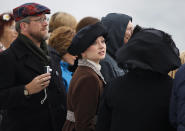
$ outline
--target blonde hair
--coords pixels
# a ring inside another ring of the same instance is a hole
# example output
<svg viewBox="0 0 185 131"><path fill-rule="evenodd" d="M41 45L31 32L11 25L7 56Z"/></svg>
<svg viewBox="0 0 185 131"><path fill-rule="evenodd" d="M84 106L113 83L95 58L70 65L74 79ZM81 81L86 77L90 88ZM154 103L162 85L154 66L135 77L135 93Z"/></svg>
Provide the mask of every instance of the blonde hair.
<svg viewBox="0 0 185 131"><path fill-rule="evenodd" d="M67 50L70 45L73 38L75 34L75 30L70 27L66 26L62 26L58 28L53 31L50 36L49 41L49 45L52 47L60 54L61 58L67 53Z"/></svg>
<svg viewBox="0 0 185 131"><path fill-rule="evenodd" d="M52 15L50 20L49 23L49 32L51 32L55 30L57 28L61 26L68 26L74 29L76 28L77 22L76 18L70 14L65 12L56 12L56 13Z"/></svg>
<svg viewBox="0 0 185 131"><path fill-rule="evenodd" d="M181 64L184 64L185 62L185 52L184 50L181 54L180 52L180 56ZM169 75L170 77L175 78L175 75L178 69L175 70L171 71L170 70Z"/></svg>

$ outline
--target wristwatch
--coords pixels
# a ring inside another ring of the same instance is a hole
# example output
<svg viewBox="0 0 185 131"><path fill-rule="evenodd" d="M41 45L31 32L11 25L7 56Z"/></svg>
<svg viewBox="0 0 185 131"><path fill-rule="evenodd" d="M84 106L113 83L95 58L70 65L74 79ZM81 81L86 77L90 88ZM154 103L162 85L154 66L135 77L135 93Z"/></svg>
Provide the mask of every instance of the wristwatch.
<svg viewBox="0 0 185 131"><path fill-rule="evenodd" d="M29 93L27 89L25 87L24 90L24 95L27 96L29 95Z"/></svg>

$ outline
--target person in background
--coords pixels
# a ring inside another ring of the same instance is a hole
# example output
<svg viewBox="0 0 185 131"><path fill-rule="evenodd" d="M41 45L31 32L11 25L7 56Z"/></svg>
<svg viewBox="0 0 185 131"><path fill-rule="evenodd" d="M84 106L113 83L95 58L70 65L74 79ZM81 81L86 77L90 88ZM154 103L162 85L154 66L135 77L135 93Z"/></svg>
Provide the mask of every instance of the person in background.
<svg viewBox="0 0 185 131"><path fill-rule="evenodd" d="M58 12L54 13L51 17L51 18L49 22L49 32L50 34L56 29L63 26L67 26L73 29L74 30L75 30L77 23L77 21L75 17L68 13L64 12ZM55 64L57 67L58 68L62 68L61 61L61 56L58 51L49 45L48 46L48 50L50 55L53 56ZM62 74L63 78L66 78L70 76L69 72L67 71L68 73L67 74L69 75L65 76L65 72L63 73ZM71 64L68 68L69 71L72 72L73 72L73 67ZM48 40L47 43L49 43ZM65 81L65 79L62 80ZM55 39L57 39L56 37Z"/></svg>
<svg viewBox="0 0 185 131"><path fill-rule="evenodd" d="M184 64L185 62L185 51L182 51L180 54L181 64ZM175 75L178 70L177 68L176 70L172 71L169 72L169 76L171 76L174 80L175 76Z"/></svg>
<svg viewBox="0 0 185 131"><path fill-rule="evenodd" d="M72 72L68 70L68 68L70 65L74 65L74 61L75 61L77 56L74 56L68 53L67 50L70 45L73 38L75 34L75 30L69 27L65 26L60 26L62 27L59 27L52 32L49 39L49 45L55 49L59 54L61 58L60 64L61 66L63 82L66 88L66 92L67 92L69 87L70 81L72 77Z"/></svg>
<svg viewBox="0 0 185 131"><path fill-rule="evenodd" d="M0 52L1 52L7 49L8 47L9 49L10 44L16 39L17 35L17 33L15 29L15 21L13 17L13 14L11 13L4 13L0 15ZM3 117L4 112L5 114L5 110L1 110L1 106L0 108L0 126L1 128L1 124Z"/></svg>
<svg viewBox="0 0 185 131"><path fill-rule="evenodd" d="M172 78L168 74L168 72L177 68L181 65L179 57L179 51L171 37L171 36L164 32L156 29L146 28L139 31L129 40L127 44L119 49L116 53L116 60L120 68L127 69L128 71L126 74L115 79L110 83L106 87L100 104L100 108L98 116L97 131L176 131L170 124L169 119L169 105L172 87Z"/></svg>
<svg viewBox="0 0 185 131"><path fill-rule="evenodd" d="M15 29L15 21L13 17L13 14L11 13L4 13L0 15L0 52L6 50L8 47L9 49L10 44L16 39L17 35L17 33Z"/></svg>
<svg viewBox="0 0 185 131"><path fill-rule="evenodd" d="M125 14L117 13L110 13L101 19L101 21L108 31L107 42L107 53L105 59L103 59L100 63L101 67L102 65L101 72L104 77L106 82L109 82L115 78L120 76L124 75L124 71L118 67L117 63L115 60L115 55L116 51L127 43L131 36L133 31L132 17L129 16Z"/></svg>
<svg viewBox="0 0 185 131"><path fill-rule="evenodd" d="M88 16L83 18L82 18L78 23L76 27L76 32L77 32L84 27L90 25L94 24L98 22L100 22L100 20L99 19L95 17Z"/></svg>
<svg viewBox="0 0 185 131"><path fill-rule="evenodd" d="M95 131L96 116L99 103L99 101L105 82L103 76L102 76L100 71L101 67L99 63L101 59L105 58L106 50L106 45L105 43L107 32L103 25L99 22L95 24L87 26L83 28L75 35L69 48L68 47L68 52L72 55L79 55L78 66L72 78L67 96L67 117L62 131Z"/></svg>
<svg viewBox="0 0 185 131"><path fill-rule="evenodd" d="M0 106L7 111L7 115L3 116L2 127L1 131L61 131L66 117L66 95L63 83L59 72L53 63L53 59L48 55L47 46L45 40L49 38L48 31L48 23L46 15L50 13L50 9L40 4L34 3L26 3L13 9L13 13L16 23L16 29L19 34L17 38L11 45L7 50L3 51L0 55L0 60L4 62L0 62Z"/></svg>
<svg viewBox="0 0 185 131"><path fill-rule="evenodd" d="M185 66L184 62L185 58L185 52L182 52L180 56L181 62L183 64L179 69L172 72L170 72L174 78L173 85L172 93L171 97L170 106L170 121L172 125L176 128L176 131L184 131L185 129L185 116L184 118L185 112L185 82L184 84L185 78Z"/></svg>
<svg viewBox="0 0 185 131"><path fill-rule="evenodd" d="M64 26L68 26L72 28L73 29L75 29L77 24L77 21L75 17L68 13L64 12L57 12L53 14L50 19L49 24L49 32L52 32L59 27Z"/></svg>

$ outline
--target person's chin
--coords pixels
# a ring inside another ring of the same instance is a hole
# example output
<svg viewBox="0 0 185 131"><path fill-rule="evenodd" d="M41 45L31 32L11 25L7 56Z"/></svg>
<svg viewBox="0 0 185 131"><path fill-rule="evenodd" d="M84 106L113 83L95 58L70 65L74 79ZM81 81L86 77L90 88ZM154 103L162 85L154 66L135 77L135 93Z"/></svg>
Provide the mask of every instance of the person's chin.
<svg viewBox="0 0 185 131"><path fill-rule="evenodd" d="M104 55L100 57L100 61L101 60L105 58L105 55Z"/></svg>
<svg viewBox="0 0 185 131"><path fill-rule="evenodd" d="M43 36L44 40L47 40L49 38L49 34L47 33L46 32Z"/></svg>

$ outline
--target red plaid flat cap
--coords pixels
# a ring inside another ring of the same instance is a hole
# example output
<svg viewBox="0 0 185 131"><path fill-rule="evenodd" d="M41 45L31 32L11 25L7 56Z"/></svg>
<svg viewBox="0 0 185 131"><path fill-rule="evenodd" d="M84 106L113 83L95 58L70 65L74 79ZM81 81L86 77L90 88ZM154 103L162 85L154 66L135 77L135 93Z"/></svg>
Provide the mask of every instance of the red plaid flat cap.
<svg viewBox="0 0 185 131"><path fill-rule="evenodd" d="M42 5L35 3L27 3L22 5L18 7L17 6L14 10L13 8L13 12L14 18L16 22L22 19L23 19L28 16L32 16L39 15L44 13L45 14L50 14L50 9Z"/></svg>

